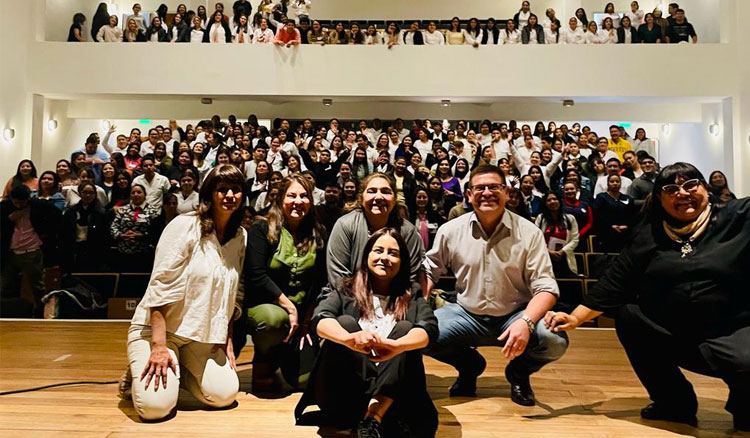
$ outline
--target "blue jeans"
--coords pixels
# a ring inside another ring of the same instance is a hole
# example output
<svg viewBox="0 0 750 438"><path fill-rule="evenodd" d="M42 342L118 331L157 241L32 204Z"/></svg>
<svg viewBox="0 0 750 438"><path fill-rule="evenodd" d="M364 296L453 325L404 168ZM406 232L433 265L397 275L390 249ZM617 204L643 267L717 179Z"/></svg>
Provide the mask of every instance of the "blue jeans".
<svg viewBox="0 0 750 438"><path fill-rule="evenodd" d="M439 326L439 338L422 353L453 366L462 374L475 376L478 372L478 362L481 363L481 358L474 347L485 346L504 346L505 342L500 342L497 338L514 322L522 316L524 309L520 309L513 313L501 317L472 314L458 304L451 303L435 311ZM546 328L543 322L540 322L530 337L529 342L522 355L514 359L511 363L514 374L527 376L537 371L547 364L560 358L568 348L568 339L565 333L553 333Z"/></svg>

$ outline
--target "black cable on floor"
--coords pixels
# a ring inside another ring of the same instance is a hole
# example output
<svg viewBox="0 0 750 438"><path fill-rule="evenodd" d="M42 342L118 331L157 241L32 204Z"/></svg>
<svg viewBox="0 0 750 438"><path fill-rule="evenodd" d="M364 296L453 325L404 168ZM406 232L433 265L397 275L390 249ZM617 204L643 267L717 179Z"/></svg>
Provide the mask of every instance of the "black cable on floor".
<svg viewBox="0 0 750 438"><path fill-rule="evenodd" d="M6 391L0 392L0 396L31 392L48 389L59 387L81 385L105 385L116 384L120 381L115 380L113 381L88 381L68 382L53 384L37 387L16 390Z"/></svg>
<svg viewBox="0 0 750 438"><path fill-rule="evenodd" d="M119 383L118 379L113 381L90 381L68 382L47 385L38 387L28 388L16 390L6 391L0 392L0 396L31 392L54 388L67 386L86 385L104 385L115 384ZM247 362L237 363L236 366L241 366L248 365L252 364L252 362Z"/></svg>

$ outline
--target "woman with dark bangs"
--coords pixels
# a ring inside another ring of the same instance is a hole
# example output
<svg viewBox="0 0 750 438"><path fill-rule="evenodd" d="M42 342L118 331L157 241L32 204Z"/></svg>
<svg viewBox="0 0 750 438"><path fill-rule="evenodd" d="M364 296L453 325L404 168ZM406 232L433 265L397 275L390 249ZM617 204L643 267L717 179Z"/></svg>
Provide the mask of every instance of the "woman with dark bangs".
<svg viewBox="0 0 750 438"><path fill-rule="evenodd" d="M325 288L323 297L313 313L311 330L326 341L311 374L310 385L295 409L295 416L299 423L307 406L318 405L327 422L341 428L356 427L357 437L402 436L434 437L438 425L437 412L427 392L424 367L420 350L437 337L437 321L428 303L418 294L413 294L411 289L409 255L407 244L396 229L387 227L377 231L367 240L354 277L349 279L339 288Z"/></svg>

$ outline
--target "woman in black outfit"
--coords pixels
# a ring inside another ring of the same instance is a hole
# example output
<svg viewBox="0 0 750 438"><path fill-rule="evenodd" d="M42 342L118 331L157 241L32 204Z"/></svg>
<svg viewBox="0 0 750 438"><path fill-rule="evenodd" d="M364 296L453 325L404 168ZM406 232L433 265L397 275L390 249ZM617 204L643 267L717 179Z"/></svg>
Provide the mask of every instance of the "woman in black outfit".
<svg viewBox="0 0 750 438"><path fill-rule="evenodd" d="M156 34L158 42L169 42L170 40L167 32L162 25L162 21L158 16L154 16L151 21L150 26L146 29L145 36L147 42L151 41L153 35Z"/></svg>
<svg viewBox="0 0 750 438"><path fill-rule="evenodd" d="M92 20L92 24L91 31L92 41L97 41L97 35L101 27L108 25L110 20L110 13L109 15L107 4L101 1L98 6L94 16Z"/></svg>
<svg viewBox="0 0 750 438"><path fill-rule="evenodd" d="M102 264L109 236L109 231L105 211L99 204L97 200L97 190L92 182L83 182L77 187L81 200L63 213L60 234L61 253L67 255L60 260L64 272L94 272L99 271L103 268Z"/></svg>
<svg viewBox="0 0 750 438"><path fill-rule="evenodd" d="M428 303L417 293L411 294L410 269L407 245L396 229L386 227L377 231L368 239L356 274L340 290L325 288L323 297L314 312L311 330L326 340L310 377L310 384L294 411L298 422L303 422L302 414L307 406L318 405L327 423L343 428L356 426L358 437L375 437L384 436L405 436L434 437L437 426L437 412L427 392L424 367L420 350L437 337L438 330L437 321Z"/></svg>
<svg viewBox="0 0 750 438"><path fill-rule="evenodd" d="M554 330L569 330L603 313L615 318L617 333L633 367L653 402L641 411L641 417L648 419L696 424L697 399L692 387L678 367L720 378L726 382L730 391L726 409L733 414L735 429L750 432L750 296L745 285L747 269L750 265L750 198L711 205L705 179L695 167L684 162L665 167L657 176L645 219L623 251L572 314L549 313L544 320Z"/></svg>
<svg viewBox="0 0 750 438"><path fill-rule="evenodd" d="M82 27L86 20L84 14L80 13L76 13L73 18L73 22L70 27L67 42L81 42L85 41L82 31Z"/></svg>

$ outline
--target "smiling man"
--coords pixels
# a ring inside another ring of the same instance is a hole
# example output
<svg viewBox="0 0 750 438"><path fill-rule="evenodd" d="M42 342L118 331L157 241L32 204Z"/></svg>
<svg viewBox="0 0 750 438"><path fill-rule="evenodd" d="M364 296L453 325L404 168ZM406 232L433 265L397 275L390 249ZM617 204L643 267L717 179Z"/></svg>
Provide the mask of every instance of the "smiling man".
<svg viewBox="0 0 750 438"><path fill-rule="evenodd" d="M563 355L568 345L567 338L554 334L538 322L556 303L559 292L542 232L531 223L504 208L509 195L502 173L496 166L481 165L472 172L468 196L474 212L459 217L439 227L432 249L426 255L424 263L428 292L432 290L438 279L449 269L455 273L458 302L444 306L435 312L439 325L439 339L424 353L457 368L460 375L450 390L450 396L475 396L477 378L485 370L486 362L474 347L485 346L498 346L510 361L505 370L505 375L511 385L511 399L518 404L531 407L536 402L529 381L530 375Z"/></svg>

